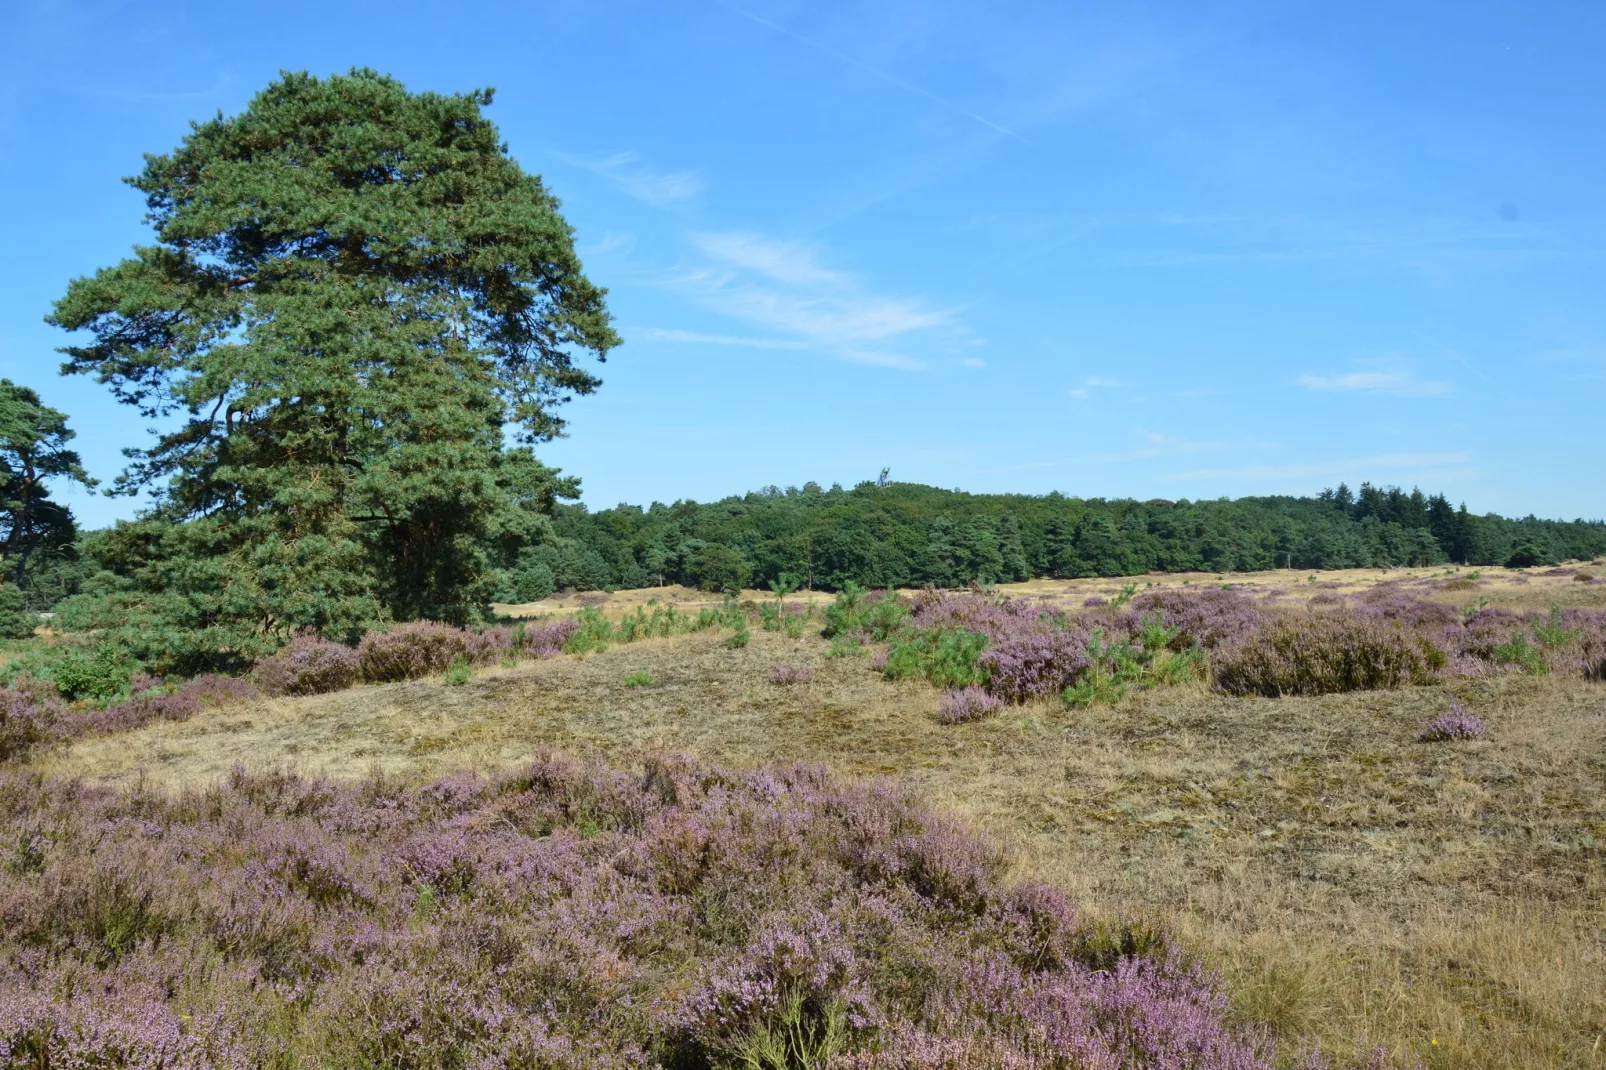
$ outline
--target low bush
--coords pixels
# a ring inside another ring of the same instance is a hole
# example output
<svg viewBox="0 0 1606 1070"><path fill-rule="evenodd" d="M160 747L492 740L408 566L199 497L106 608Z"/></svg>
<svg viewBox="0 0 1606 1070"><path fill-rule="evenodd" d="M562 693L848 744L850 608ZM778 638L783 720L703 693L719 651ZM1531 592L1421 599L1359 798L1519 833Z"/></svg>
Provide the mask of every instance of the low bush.
<svg viewBox="0 0 1606 1070"><path fill-rule="evenodd" d="M884 673L889 679L924 679L940 688L961 688L985 684L989 673L979 660L988 642L987 635L954 627L913 628L893 640L889 646Z"/></svg>
<svg viewBox="0 0 1606 1070"><path fill-rule="evenodd" d="M1446 655L1426 639L1397 624L1352 615L1320 614L1272 621L1238 645L1216 654L1213 666L1214 685L1230 694L1283 695L1312 695L1391 688L1430 682L1434 672L1446 665Z"/></svg>
<svg viewBox="0 0 1606 1070"><path fill-rule="evenodd" d="M768 680L771 685L778 686L791 686L810 682L813 678L813 671L810 667L803 665L778 663L771 666L768 675Z"/></svg>
<svg viewBox="0 0 1606 1070"><path fill-rule="evenodd" d="M1463 709L1458 703L1452 701L1449 711L1436 717L1422 721L1421 740L1426 741L1444 741L1467 740L1481 738L1486 732L1486 725L1481 719Z"/></svg>
<svg viewBox="0 0 1606 1070"><path fill-rule="evenodd" d="M663 760L634 775L547 755L495 782L460 776L408 791L376 783L349 786L237 769L224 783L185 798L40 783L26 773L0 771L9 819L45 844L0 870L0 1063L21 1066L328 1066L621 1068L629 1066L809 1068L834 1070L1128 1066L1269 1070L1276 1054L1261 1032L1237 1025L1217 979L1164 940L1113 945L1052 888L1007 882L1008 858L892 788L841 782L817 770L786 767L737 772Z"/></svg>
<svg viewBox="0 0 1606 1070"><path fill-rule="evenodd" d="M1090 666L1087 650L1088 633L1080 629L1069 631L1055 631L1006 639L989 646L978 658L978 666L987 678L987 690L1004 701L1022 703L1032 699L1057 695L1073 684Z"/></svg>
<svg viewBox="0 0 1606 1070"><path fill-rule="evenodd" d="M624 683L627 688L634 688L647 687L653 685L653 677L649 670L642 668L627 673L624 679Z"/></svg>
<svg viewBox="0 0 1606 1070"><path fill-rule="evenodd" d="M954 724L978 721L995 715L1005 707L1005 700L982 688L973 686L961 689L945 691L940 699L938 719L947 724Z"/></svg>
<svg viewBox="0 0 1606 1070"><path fill-rule="evenodd" d="M361 660L357 651L348 646L308 633L296 637L279 652L257 663L252 674L257 686L270 695L291 696L321 694L348 688L356 682L361 666Z"/></svg>
<svg viewBox="0 0 1606 1070"><path fill-rule="evenodd" d="M8 687L0 689L0 762L12 762L25 760L34 748L48 738L57 723L61 710L59 703L41 704L25 693Z"/></svg>
<svg viewBox="0 0 1606 1070"><path fill-rule="evenodd" d="M496 661L502 651L512 648L511 634L499 630L479 633L430 621L417 621L397 626L386 632L370 632L364 635L357 648L362 678L373 683L401 681L442 673L460 656L472 664L486 664Z"/></svg>

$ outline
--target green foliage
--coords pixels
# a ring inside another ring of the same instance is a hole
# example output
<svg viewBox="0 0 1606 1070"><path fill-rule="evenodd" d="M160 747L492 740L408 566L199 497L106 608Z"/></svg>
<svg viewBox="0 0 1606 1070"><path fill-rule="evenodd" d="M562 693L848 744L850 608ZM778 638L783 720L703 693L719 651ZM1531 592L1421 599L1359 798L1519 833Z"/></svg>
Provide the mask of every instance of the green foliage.
<svg viewBox="0 0 1606 1070"><path fill-rule="evenodd" d="M1197 644L1180 651L1172 649L1181 631L1164 623L1164 612L1158 610L1143 617L1133 641L1108 642L1102 629L1095 628L1090 635L1086 650L1090 666L1075 683L1066 689L1062 697L1067 706L1084 708L1101 703L1116 703L1130 691L1173 686L1200 679L1206 674L1206 658Z"/></svg>
<svg viewBox="0 0 1606 1070"><path fill-rule="evenodd" d="M304 627L343 636L386 618L467 622L484 612L496 554L540 540L544 512L577 487L504 440L545 441L562 429L553 405L599 385L575 360L585 352L601 357L616 343L601 291L586 279L554 197L515 162L482 112L492 94L410 93L392 78L359 69L344 76L285 75L254 98L242 114L197 123L175 152L150 156L132 184L145 195L156 237L126 261L72 282L50 320L91 340L66 348L65 372L92 375L146 415L174 417L117 482L119 490L151 489L157 505L113 546L85 620L146 634L163 663L205 667L253 656Z"/></svg>
<svg viewBox="0 0 1606 1070"><path fill-rule="evenodd" d="M1118 609L1130 602L1137 592L1137 588L1135 583L1128 583L1123 585L1118 593L1111 601L1112 607Z"/></svg>
<svg viewBox="0 0 1606 1070"><path fill-rule="evenodd" d="M1553 605L1546 622L1533 625L1532 631L1542 647L1554 650L1565 646L1577 638L1579 632L1565 627L1561 607Z"/></svg>
<svg viewBox="0 0 1606 1070"><path fill-rule="evenodd" d="M129 692L133 674L139 667L125 651L110 643L101 642L91 646L53 647L42 664L23 664L34 676L53 681L59 694L70 700L86 699L104 701L126 696Z"/></svg>
<svg viewBox="0 0 1606 1070"><path fill-rule="evenodd" d="M32 636L39 622L38 616L27 609L24 592L20 588L10 585L0 585L0 638L13 639L26 639Z"/></svg>
<svg viewBox="0 0 1606 1070"><path fill-rule="evenodd" d="M627 688L650 687L653 683L653 678L649 670L643 668L639 668L628 673L623 681Z"/></svg>
<svg viewBox="0 0 1606 1070"><path fill-rule="evenodd" d="M451 661L444 673L444 683L449 686L461 686L469 681L473 673L473 668L468 658L464 655L458 654Z"/></svg>
<svg viewBox="0 0 1606 1070"><path fill-rule="evenodd" d="M750 633L747 628L743 626L732 634L725 642L724 645L727 649L741 649L746 647L750 641Z"/></svg>
<svg viewBox="0 0 1606 1070"><path fill-rule="evenodd" d="M73 557L76 528L70 509L50 499L48 483L63 481L75 483L88 488L96 484L83 469L78 454L67 446L73 436L64 413L43 405L36 391L0 378L0 560L20 590L28 588L30 560Z"/></svg>
<svg viewBox="0 0 1606 1070"><path fill-rule="evenodd" d="M1497 664L1506 664L1519 666L1527 675L1547 675L1550 670L1539 649L1529 642L1527 636L1520 632L1515 632L1508 641L1493 648L1494 659Z"/></svg>
<svg viewBox="0 0 1606 1070"><path fill-rule="evenodd" d="M614 626L596 609L588 607L582 609L577 616L579 627L565 643L563 649L565 653L580 655L605 652L616 635Z"/></svg>
<svg viewBox="0 0 1606 1070"><path fill-rule="evenodd" d="M924 679L942 689L955 689L986 683L987 673L977 662L988 641L986 635L957 628L911 628L893 638L890 644L884 673L888 679Z"/></svg>
<svg viewBox="0 0 1606 1070"><path fill-rule="evenodd" d="M596 511L558 505L553 516L555 532L595 548L618 577L632 572L636 581L704 584L703 565L708 545L728 546L750 568L752 585L763 587L785 576L811 589L877 588L1000 582L1045 575L1139 575L1151 570L1227 572L1287 567L1303 570L1416 564L1504 562L1519 544L1530 541L1555 557L1587 559L1606 553L1606 523L1475 516L1438 495L1363 486L1360 494L1327 492L1315 497L1268 497L1190 502L1077 499L1057 495L975 495L912 484L867 482L853 488L769 488L709 503L682 502Z"/></svg>

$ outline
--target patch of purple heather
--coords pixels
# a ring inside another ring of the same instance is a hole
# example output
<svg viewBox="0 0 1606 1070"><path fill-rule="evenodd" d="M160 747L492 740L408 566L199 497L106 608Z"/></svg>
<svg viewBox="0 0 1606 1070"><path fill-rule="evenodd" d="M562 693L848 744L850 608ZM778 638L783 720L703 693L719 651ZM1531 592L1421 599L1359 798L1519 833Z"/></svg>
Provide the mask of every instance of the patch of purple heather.
<svg viewBox="0 0 1606 1070"><path fill-rule="evenodd" d="M843 781L806 766L734 772L667 757L634 774L544 752L522 771L490 781L463 775L410 791L237 770L220 785L188 795L111 791L0 770L0 797L9 821L38 833L26 863L0 866L0 1062L6 1065L253 1066L280 1062L285 1051L315 1051L335 1065L611 1067L718 1064L764 1030L836 1031L840 1043L831 1067L1038 1066L1173 1066L1204 1070L1268 1070L1274 1053L1259 1033L1235 1025L1216 979L1172 949L1124 955L1108 947L1057 892L1005 883L1009 861L992 847L888 785Z"/></svg>
<svg viewBox="0 0 1606 1070"><path fill-rule="evenodd" d="M1421 722L1422 741L1448 741L1478 739L1484 736L1487 729L1485 722L1452 700L1449 711L1436 717Z"/></svg>
<svg viewBox="0 0 1606 1070"><path fill-rule="evenodd" d="M768 673L768 681L775 686L789 686L807 683L813 679L813 669L807 666L794 664L778 663L771 666Z"/></svg>
<svg viewBox="0 0 1606 1070"><path fill-rule="evenodd" d="M1004 699L979 687L968 687L944 692L940 698L938 719L944 723L955 724L981 720L994 715L1003 709L1005 703Z"/></svg>

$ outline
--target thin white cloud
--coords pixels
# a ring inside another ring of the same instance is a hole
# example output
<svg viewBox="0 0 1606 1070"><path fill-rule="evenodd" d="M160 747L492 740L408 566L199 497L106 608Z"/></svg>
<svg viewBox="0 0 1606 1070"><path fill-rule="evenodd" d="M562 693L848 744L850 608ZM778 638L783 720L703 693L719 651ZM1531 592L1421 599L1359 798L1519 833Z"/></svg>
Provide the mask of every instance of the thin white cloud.
<svg viewBox="0 0 1606 1070"><path fill-rule="evenodd" d="M973 358L964 358L961 362L964 366L974 368L983 368L987 367L987 363L983 359L971 357Z"/></svg>
<svg viewBox="0 0 1606 1070"><path fill-rule="evenodd" d="M1139 431L1141 435L1148 440L1157 451L1188 453L1210 452L1222 448L1222 443L1217 441L1199 442L1176 436L1149 431Z"/></svg>
<svg viewBox="0 0 1606 1070"><path fill-rule="evenodd" d="M662 277L662 285L682 292L713 312L758 326L804 348L825 351L854 362L906 370L921 370L927 365L919 359L887 350L888 343L934 329L956 327L951 311L932 307L921 298L878 294L853 275L824 265L822 250L816 245L781 241L750 231L690 234L691 243L703 256L702 263Z"/></svg>
<svg viewBox="0 0 1606 1070"><path fill-rule="evenodd" d="M576 251L586 256L601 255L619 252L627 254L635 249L637 239L633 233L607 230L596 244L578 247Z"/></svg>
<svg viewBox="0 0 1606 1070"><path fill-rule="evenodd" d="M800 341L768 338L760 338L714 334L678 329L644 328L625 332L655 340L679 343L794 350L809 348L808 344Z"/></svg>
<svg viewBox="0 0 1606 1070"><path fill-rule="evenodd" d="M1440 396L1449 392L1450 385L1444 381L1418 379L1411 372L1400 370L1369 370L1323 376L1311 374L1300 375L1297 384L1308 390L1328 392L1361 392L1371 394L1404 397L1419 397Z"/></svg>
<svg viewBox="0 0 1606 1070"><path fill-rule="evenodd" d="M1470 462L1472 455L1468 451L1435 453L1402 453L1311 463L1294 463L1278 465L1257 464L1231 468L1200 469L1170 474L1162 477L1171 481L1193 481L1218 479L1267 480L1280 478L1343 475L1360 471L1407 471L1454 466Z"/></svg>
<svg viewBox="0 0 1606 1070"><path fill-rule="evenodd" d="M1094 389L1105 389L1120 388L1128 385L1122 381L1096 376L1088 376L1080 387L1073 388L1068 391L1069 396L1077 400L1089 400Z"/></svg>
<svg viewBox="0 0 1606 1070"><path fill-rule="evenodd" d="M819 265L815 246L776 241L751 232L724 232L720 233L692 233L691 238L694 245L717 260L754 271L779 282L804 285L844 286L849 280L841 273Z"/></svg>
<svg viewBox="0 0 1606 1070"><path fill-rule="evenodd" d="M559 158L609 180L629 196L653 207L668 208L696 197L704 188L701 178L694 171L656 172L644 166L640 154L631 150L600 157L559 153Z"/></svg>

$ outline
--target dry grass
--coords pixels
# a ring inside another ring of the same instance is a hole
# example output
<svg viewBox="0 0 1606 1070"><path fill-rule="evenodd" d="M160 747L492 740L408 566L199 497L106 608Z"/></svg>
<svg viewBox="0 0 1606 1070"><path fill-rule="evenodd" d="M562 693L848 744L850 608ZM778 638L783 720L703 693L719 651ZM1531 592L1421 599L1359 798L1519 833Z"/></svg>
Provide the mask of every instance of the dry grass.
<svg viewBox="0 0 1606 1070"><path fill-rule="evenodd" d="M237 762L287 764L340 777L379 767L407 776L516 763L539 741L627 756L671 748L729 764L798 759L899 779L1017 844L1023 868L1061 883L1096 914L1162 916L1224 966L1243 1013L1270 1022L1289 1043L1343 1051L1373 1043L1421 1053L1431 1067L1606 1066L1606 687L1574 680L1516 677L1456 684L1453 693L1491 725L1487 740L1457 744L1417 743L1417 721L1448 704L1445 688L1278 700L1227 698L1196 687L1135 696L1114 709L1017 708L990 722L945 727L934 720L938 694L923 685L886 683L860 658L828 659L823 642L754 631L747 649L726 650L722 633L702 633L479 674L461 688L421 681L215 711L192 720L89 741L44 759L45 769L121 782L200 783ZM1595 597L1593 585L1484 569L1478 592L1496 604ZM1354 589L1380 573L1233 577L1271 589ZM1069 601L1119 587L1108 580L1017 586L1021 593ZM807 663L816 673L810 684L776 688L765 681L775 661ZM1437 569L1386 578L1451 580ZM626 686L627 674L647 670L650 686Z"/></svg>
<svg viewBox="0 0 1606 1070"><path fill-rule="evenodd" d="M1553 604L1581 608L1606 608L1606 579L1587 584L1575 582L1573 575L1547 576L1548 569L1512 570L1501 567L1460 568L1440 567L1336 570L1323 572L1282 570L1248 573L1153 573L1138 577L1032 581L999 585L996 590L1011 597L1036 598L1075 606L1093 594L1109 600L1130 584L1140 593L1176 588L1225 586L1297 604L1319 593L1355 594L1384 582L1402 584L1422 596L1460 606L1477 607L1481 598L1494 608L1545 611ZM535 618L571 615L590 606L613 619L656 601L692 611L721 603L720 596L678 585L612 592L569 592L527 604L495 604L496 613L509 618ZM835 596L821 591L800 591L787 596L786 602L824 606ZM751 589L741 592L742 600L760 601L775 598L771 592ZM1595 566L1569 566L1605 576L1606 572Z"/></svg>

